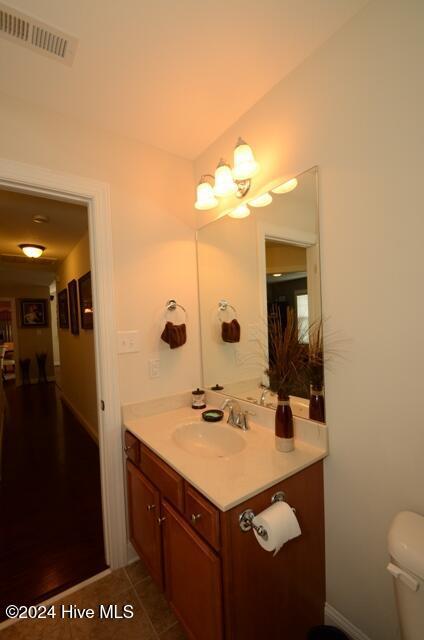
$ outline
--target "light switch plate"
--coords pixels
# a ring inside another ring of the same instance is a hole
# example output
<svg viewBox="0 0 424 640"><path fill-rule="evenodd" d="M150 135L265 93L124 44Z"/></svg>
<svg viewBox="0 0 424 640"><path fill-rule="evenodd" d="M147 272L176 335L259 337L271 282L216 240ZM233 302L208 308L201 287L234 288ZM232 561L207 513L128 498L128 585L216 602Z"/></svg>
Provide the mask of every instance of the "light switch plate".
<svg viewBox="0 0 424 640"><path fill-rule="evenodd" d="M131 331L118 331L118 354L131 353L135 353L140 351L139 336L139 330L135 330Z"/></svg>

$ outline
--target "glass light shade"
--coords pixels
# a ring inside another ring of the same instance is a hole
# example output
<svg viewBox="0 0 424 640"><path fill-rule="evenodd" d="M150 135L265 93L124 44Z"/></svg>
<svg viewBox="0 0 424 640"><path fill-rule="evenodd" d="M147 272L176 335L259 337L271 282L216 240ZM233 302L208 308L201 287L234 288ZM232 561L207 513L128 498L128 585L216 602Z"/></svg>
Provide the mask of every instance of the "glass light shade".
<svg viewBox="0 0 424 640"><path fill-rule="evenodd" d="M279 194L283 194L288 193L293 190L298 186L298 182L296 178L294 178L287 181L273 189L272 190L273 193Z"/></svg>
<svg viewBox="0 0 424 640"><path fill-rule="evenodd" d="M233 176L235 180L246 180L252 178L259 170L259 165L255 159L253 152L250 146L242 140L240 138L234 150L234 161Z"/></svg>
<svg viewBox="0 0 424 640"><path fill-rule="evenodd" d="M250 215L250 211L247 205L243 203L228 213L230 217L239 219L244 218Z"/></svg>
<svg viewBox="0 0 424 640"><path fill-rule="evenodd" d="M32 258L39 258L43 253L45 249L45 247L38 245L24 244L20 244L19 247L27 257Z"/></svg>
<svg viewBox="0 0 424 640"><path fill-rule="evenodd" d="M202 179L197 186L197 199L195 203L195 208L199 210L208 210L214 207L218 204L218 200L216 199L212 185L208 182Z"/></svg>
<svg viewBox="0 0 424 640"><path fill-rule="evenodd" d="M264 207L268 205L272 202L272 198L271 194L267 193L264 194L259 196L253 199L248 202L249 205L255 207Z"/></svg>
<svg viewBox="0 0 424 640"><path fill-rule="evenodd" d="M229 196L233 194L237 191L237 186L234 182L230 166L226 164L221 160L216 169L215 174L215 182L214 191L215 195L222 197Z"/></svg>

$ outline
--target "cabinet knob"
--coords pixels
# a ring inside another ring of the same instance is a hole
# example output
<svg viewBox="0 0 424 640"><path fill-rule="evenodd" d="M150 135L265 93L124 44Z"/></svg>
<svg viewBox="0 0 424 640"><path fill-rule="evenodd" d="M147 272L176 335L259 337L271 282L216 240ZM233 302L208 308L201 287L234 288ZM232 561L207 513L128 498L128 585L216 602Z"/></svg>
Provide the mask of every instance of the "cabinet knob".
<svg viewBox="0 0 424 640"><path fill-rule="evenodd" d="M147 506L147 510L150 511L154 510L156 507L156 505L154 504L150 504Z"/></svg>
<svg viewBox="0 0 424 640"><path fill-rule="evenodd" d="M158 524L161 525L162 525L163 521L164 523L166 519L166 517L158 517L157 520Z"/></svg>
<svg viewBox="0 0 424 640"><path fill-rule="evenodd" d="M125 445L124 448L124 452L126 453L132 449L134 447L135 443L130 444L132 445Z"/></svg>
<svg viewBox="0 0 424 640"><path fill-rule="evenodd" d="M201 514L191 514L191 520L194 525L201 517Z"/></svg>

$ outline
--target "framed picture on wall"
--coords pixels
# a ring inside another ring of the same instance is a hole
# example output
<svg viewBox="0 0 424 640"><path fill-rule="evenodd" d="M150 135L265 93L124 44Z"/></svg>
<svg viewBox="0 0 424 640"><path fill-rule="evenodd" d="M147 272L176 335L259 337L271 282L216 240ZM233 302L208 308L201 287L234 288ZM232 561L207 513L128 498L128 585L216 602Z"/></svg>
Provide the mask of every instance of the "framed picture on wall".
<svg viewBox="0 0 424 640"><path fill-rule="evenodd" d="M68 292L66 288L59 292L58 297L58 314L59 328L64 329L69 329L69 317L68 296Z"/></svg>
<svg viewBox="0 0 424 640"><path fill-rule="evenodd" d="M73 335L79 335L79 315L78 302L77 285L77 281L74 279L68 283L69 305L69 311L71 331Z"/></svg>
<svg viewBox="0 0 424 640"><path fill-rule="evenodd" d="M81 328L85 330L93 330L93 306L92 299L91 276L91 272L89 272L78 279L79 291L80 317L81 321Z"/></svg>
<svg viewBox="0 0 424 640"><path fill-rule="evenodd" d="M47 299L20 299L21 325L24 328L33 328L48 327L49 325L47 303Z"/></svg>

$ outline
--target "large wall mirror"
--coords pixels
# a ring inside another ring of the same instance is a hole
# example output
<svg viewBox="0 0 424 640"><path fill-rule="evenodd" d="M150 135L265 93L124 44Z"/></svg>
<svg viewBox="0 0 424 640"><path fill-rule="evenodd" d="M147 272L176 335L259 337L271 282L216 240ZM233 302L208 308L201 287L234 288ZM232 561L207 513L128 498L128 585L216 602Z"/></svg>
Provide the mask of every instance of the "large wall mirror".
<svg viewBox="0 0 424 640"><path fill-rule="evenodd" d="M299 341L303 341L308 351L308 327L317 326L321 318L321 302L317 167L303 173L291 182L292 189L282 193L272 193L272 201L265 206L251 208L251 215L240 220L225 216L199 229L197 238L199 275L203 370L204 385L208 388L223 387L221 393L275 409L277 398L268 388L267 369L270 350L269 341L269 324L273 314L279 314L284 325L289 308L295 314L299 331ZM310 391L308 383L300 382L291 392L292 409L295 414L307 417Z"/></svg>

